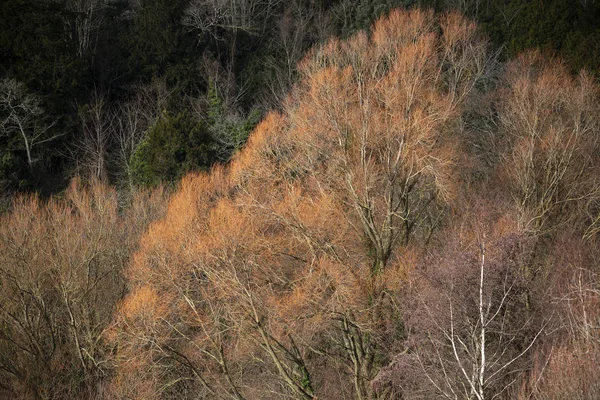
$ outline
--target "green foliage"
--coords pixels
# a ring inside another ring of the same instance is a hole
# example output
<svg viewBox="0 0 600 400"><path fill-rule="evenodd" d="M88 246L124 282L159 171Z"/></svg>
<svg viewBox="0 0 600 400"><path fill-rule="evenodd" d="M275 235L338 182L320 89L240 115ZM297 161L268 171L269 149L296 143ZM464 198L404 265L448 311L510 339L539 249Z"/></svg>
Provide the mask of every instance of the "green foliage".
<svg viewBox="0 0 600 400"><path fill-rule="evenodd" d="M336 29L339 35L343 37L347 37L359 30L363 30L368 29L370 25L380 17L395 8L407 8L415 4L418 0L360 0L358 1L342 1L333 7L332 12L332 17L335 22Z"/></svg>
<svg viewBox="0 0 600 400"><path fill-rule="evenodd" d="M141 75L150 77L154 74L163 73L166 65L176 47L180 31L172 18L173 10L169 1L157 0L141 1L136 11L130 35L126 38L130 53L130 68Z"/></svg>
<svg viewBox="0 0 600 400"><path fill-rule="evenodd" d="M251 111L248 115L244 117L239 113L231 112L227 110L222 97L213 81L211 79L207 95L208 110L207 115L209 132L214 140L213 148L219 161L227 162L235 152L239 150L246 143L248 136L262 117L260 111L256 109Z"/></svg>
<svg viewBox="0 0 600 400"><path fill-rule="evenodd" d="M128 30L122 39L128 56L128 73L131 80L147 82L154 76L165 76L172 85L184 90L189 88L197 77L197 61L200 55L196 45L195 35L186 31L180 23L188 1L180 0L142 0L133 10L134 17Z"/></svg>
<svg viewBox="0 0 600 400"><path fill-rule="evenodd" d="M224 113L224 107L223 100L219 93L217 88L213 80L209 80L209 86L207 96L208 104L209 108L208 113L208 119L211 126L217 123L222 117Z"/></svg>
<svg viewBox="0 0 600 400"><path fill-rule="evenodd" d="M76 16L66 11L65 7L59 2L47 2L23 0L5 0L0 7L0 54L0 71L23 82L33 90L50 95L57 91L57 95L76 94L79 86L85 83L86 68L85 62L77 57L77 46L73 37L73 33L68 26ZM53 100L58 102L58 95Z"/></svg>
<svg viewBox="0 0 600 400"><path fill-rule="evenodd" d="M551 0L533 1L511 0L487 0L479 2L479 7L470 6L467 10L458 10L473 14L468 16L479 22L482 29L496 46L502 48L506 59L513 58L525 50L538 49L564 58L569 64L573 72L577 72L583 67L599 76L600 72L600 3L592 1ZM452 8L457 2L445 0L446 7ZM429 0L424 3L432 3Z"/></svg>
<svg viewBox="0 0 600 400"><path fill-rule="evenodd" d="M134 183L139 185L150 186L156 185L164 181L173 183L188 171L207 169L214 159L212 139L204 125L194 120L188 113L184 112L174 115L164 111L162 115L148 131L145 138L132 156L131 166Z"/></svg>
<svg viewBox="0 0 600 400"><path fill-rule="evenodd" d="M27 166L23 159L19 158L15 153L9 150L9 146L5 144L7 142L5 137L4 140L0 140L0 183L4 182L13 186L18 186L18 184L21 173L26 173L27 169Z"/></svg>
<svg viewBox="0 0 600 400"><path fill-rule="evenodd" d="M584 6L579 1L551 0L542 2L531 2L521 5L522 9L517 15L514 22L507 31L506 37L508 56L512 57L526 48L538 48L559 54L569 62L574 72L584 67L596 73L600 73L600 4L596 2L589 2ZM515 7L514 1L510 4Z"/></svg>
<svg viewBox="0 0 600 400"><path fill-rule="evenodd" d="M57 190L52 183L60 180L66 173L65 162L65 151L68 141L72 140L77 118L74 105L86 97L85 93L91 85L88 64L88 60L77 57L77 49L71 24L76 16L66 10L64 2L52 1L7 0L0 2L0 76L22 82L30 91L41 99L41 106L55 123L54 132L68 132L56 140L44 144L43 152L37 152L36 172L33 174L24 167L28 164L21 154L12 153L10 162L6 162L6 152L14 152L14 144L0 138L0 155L3 159L0 175L10 180L13 187L32 189L44 192Z"/></svg>

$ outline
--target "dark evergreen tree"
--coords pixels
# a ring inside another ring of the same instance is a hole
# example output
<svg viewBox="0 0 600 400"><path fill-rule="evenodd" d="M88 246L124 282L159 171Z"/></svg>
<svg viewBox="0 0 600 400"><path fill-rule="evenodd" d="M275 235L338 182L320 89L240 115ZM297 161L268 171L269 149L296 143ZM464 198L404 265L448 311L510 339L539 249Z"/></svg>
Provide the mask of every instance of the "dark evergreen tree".
<svg viewBox="0 0 600 400"><path fill-rule="evenodd" d="M134 183L141 185L150 186L156 185L164 181L174 183L187 172L193 170L205 170L211 165L214 159L213 141L208 131L204 125L196 121L186 112L182 112L176 115L164 111L162 115L148 131L144 140L133 154L131 162L131 166Z"/></svg>

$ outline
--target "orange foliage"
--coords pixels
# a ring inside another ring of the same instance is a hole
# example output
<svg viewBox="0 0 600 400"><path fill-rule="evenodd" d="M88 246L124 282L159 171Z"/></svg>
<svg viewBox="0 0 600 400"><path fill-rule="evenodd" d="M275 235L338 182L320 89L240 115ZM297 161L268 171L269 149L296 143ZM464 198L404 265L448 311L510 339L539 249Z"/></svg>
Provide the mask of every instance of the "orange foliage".
<svg viewBox="0 0 600 400"><path fill-rule="evenodd" d="M290 396L314 400L322 393L353 393L360 398L375 398L371 382L403 333L398 294L409 287L416 263L428 256L410 245L428 243L447 209L462 190L456 163L467 156L460 154L464 115L479 98L480 82L488 67L487 45L473 23L457 14L435 15L427 10L395 11L375 24L371 34L360 33L346 41L333 40L309 52L299 67L302 79L288 98L283 113L270 113L256 128L245 147L228 166L185 177L169 205L166 217L150 225L127 272L132 292L120 307L113 333L123 365L117 365L117 376L148 380L150 387L168 386L170 392L209 398L268 398ZM473 249L482 234L509 240L519 225L512 216L495 218L491 225L483 227L477 222L447 231L460 236L465 248ZM514 80L512 88L515 99L522 93L528 99L529 84ZM538 86L556 87L550 77L538 80ZM143 360L135 372L129 360ZM168 396L153 390L149 397ZM490 258L502 257L490 249ZM557 147L554 140L543 146Z"/></svg>

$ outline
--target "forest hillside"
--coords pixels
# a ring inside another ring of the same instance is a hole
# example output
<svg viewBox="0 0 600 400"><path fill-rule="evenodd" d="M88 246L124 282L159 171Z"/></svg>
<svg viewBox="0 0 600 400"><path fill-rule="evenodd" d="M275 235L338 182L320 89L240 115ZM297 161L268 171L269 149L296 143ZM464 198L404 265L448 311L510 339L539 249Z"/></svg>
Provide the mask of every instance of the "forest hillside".
<svg viewBox="0 0 600 400"><path fill-rule="evenodd" d="M136 186L173 185L189 171L208 170L213 164L226 162L244 145L249 133L268 110L281 110L283 100L301 75L296 66L310 48L334 38L349 38L395 8L431 7L435 12L458 11L477 23L501 61L507 61L527 50L538 49L545 56L560 56L569 71L576 74L584 67L595 78L600 77L600 2L592 0L272 0L2 0L0 10L0 213L7 209L15 193L36 193L45 198L65 191L72 178L96 179L124 191Z"/></svg>
<svg viewBox="0 0 600 400"><path fill-rule="evenodd" d="M271 111L259 122L241 151L231 153L231 161L185 175L169 197L163 189L133 189L130 197L120 198L115 190L98 181L74 181L63 197L46 201L21 196L0 220L0 297L0 388L7 396L31 399L93 398L122 399L597 399L600 395L600 272L597 261L600 256L600 91L596 80L585 71L575 75L565 63L532 50L504 62L476 23L459 13L414 9L390 11L370 28L343 39L331 39L311 49L297 66L298 79L278 111ZM190 123L180 114L165 131Z"/></svg>

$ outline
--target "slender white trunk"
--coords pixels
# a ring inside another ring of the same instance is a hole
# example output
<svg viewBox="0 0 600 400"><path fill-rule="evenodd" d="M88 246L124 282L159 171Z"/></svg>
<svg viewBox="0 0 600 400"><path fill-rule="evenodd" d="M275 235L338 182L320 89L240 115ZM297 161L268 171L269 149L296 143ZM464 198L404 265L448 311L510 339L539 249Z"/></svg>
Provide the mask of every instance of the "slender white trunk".
<svg viewBox="0 0 600 400"><path fill-rule="evenodd" d="M479 291L479 312L481 329L480 334L480 366L478 384L478 396L479 400L484 400L484 381L486 362L486 327L487 323L483 298L484 274L485 258L485 242L482 241L481 248L480 284Z"/></svg>

